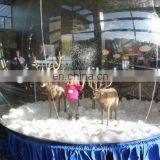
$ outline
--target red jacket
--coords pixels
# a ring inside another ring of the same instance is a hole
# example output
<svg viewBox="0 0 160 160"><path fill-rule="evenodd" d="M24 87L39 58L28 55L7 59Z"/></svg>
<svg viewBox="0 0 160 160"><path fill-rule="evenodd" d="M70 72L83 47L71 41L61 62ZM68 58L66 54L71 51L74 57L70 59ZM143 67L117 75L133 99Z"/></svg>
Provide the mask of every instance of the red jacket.
<svg viewBox="0 0 160 160"><path fill-rule="evenodd" d="M75 85L67 84L65 87L65 92L67 99L73 101L71 100L75 101L73 100L78 100L79 92L81 92L83 89L82 85Z"/></svg>

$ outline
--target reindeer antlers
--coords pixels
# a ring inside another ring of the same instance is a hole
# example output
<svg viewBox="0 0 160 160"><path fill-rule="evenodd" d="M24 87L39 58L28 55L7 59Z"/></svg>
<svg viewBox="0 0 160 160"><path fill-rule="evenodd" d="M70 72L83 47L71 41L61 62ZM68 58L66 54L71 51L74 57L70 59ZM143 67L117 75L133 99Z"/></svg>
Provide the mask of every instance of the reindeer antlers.
<svg viewBox="0 0 160 160"><path fill-rule="evenodd" d="M61 64L62 56L59 56L55 64L53 64L53 70L58 70L60 68ZM57 65L57 67L54 66Z"/></svg>
<svg viewBox="0 0 160 160"><path fill-rule="evenodd" d="M98 82L98 79L95 77L93 77L93 80L88 82L89 85L92 90L96 90L100 89L103 85L103 83L102 82Z"/></svg>
<svg viewBox="0 0 160 160"><path fill-rule="evenodd" d="M106 88L110 87L112 84L112 78L111 77L109 78L110 82L108 86L107 83L108 82L98 82L98 80L95 76L92 81L88 81L89 87L93 90L98 90L102 88ZM103 87L103 86L104 86L105 87Z"/></svg>
<svg viewBox="0 0 160 160"><path fill-rule="evenodd" d="M55 63L56 64L53 64L52 68L55 72L56 71L60 68L62 59L62 56L59 56ZM56 68L56 66L57 66L57 67Z"/></svg>
<svg viewBox="0 0 160 160"><path fill-rule="evenodd" d="M111 77L108 78L110 81L109 85L106 84L105 87L106 88L110 87L112 85L112 81L113 82Z"/></svg>

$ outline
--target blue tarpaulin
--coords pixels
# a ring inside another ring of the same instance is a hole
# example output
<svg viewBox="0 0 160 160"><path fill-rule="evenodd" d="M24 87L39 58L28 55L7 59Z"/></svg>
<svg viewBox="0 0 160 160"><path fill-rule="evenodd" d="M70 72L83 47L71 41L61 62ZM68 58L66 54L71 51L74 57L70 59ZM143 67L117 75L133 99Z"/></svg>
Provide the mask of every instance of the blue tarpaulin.
<svg viewBox="0 0 160 160"><path fill-rule="evenodd" d="M118 160L160 160L160 135L156 136L152 136L152 137L141 140L138 140L130 142L121 143L99 144L77 144L61 143L52 141L42 140L22 135L18 133L12 131L8 129L6 129L7 136L6 137L7 147L8 145L7 153L13 157L17 160L73 160L108 160L107 156L110 155L111 159Z"/></svg>

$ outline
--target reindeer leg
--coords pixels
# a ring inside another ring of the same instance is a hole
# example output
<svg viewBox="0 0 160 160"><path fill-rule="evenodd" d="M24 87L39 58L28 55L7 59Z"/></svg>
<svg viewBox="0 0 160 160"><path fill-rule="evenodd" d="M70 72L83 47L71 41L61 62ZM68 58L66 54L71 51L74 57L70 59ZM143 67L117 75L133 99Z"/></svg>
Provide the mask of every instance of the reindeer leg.
<svg viewBox="0 0 160 160"><path fill-rule="evenodd" d="M107 127L109 123L110 113L110 107L108 107L107 110Z"/></svg>
<svg viewBox="0 0 160 160"><path fill-rule="evenodd" d="M92 99L92 109L95 109L95 99Z"/></svg>
<svg viewBox="0 0 160 160"><path fill-rule="evenodd" d="M57 105L57 112L60 113L60 97L58 97L57 99L56 97Z"/></svg>
<svg viewBox="0 0 160 160"><path fill-rule="evenodd" d="M52 97L48 96L49 106L49 115L50 119L52 116L51 111L52 113L52 109L51 98Z"/></svg>
<svg viewBox="0 0 160 160"><path fill-rule="evenodd" d="M67 112L67 109L66 98L64 94L63 95L64 107L64 112Z"/></svg>
<svg viewBox="0 0 160 160"><path fill-rule="evenodd" d="M113 114L113 110L111 110L110 113L110 119L112 119L112 114L113 116L112 112Z"/></svg>
<svg viewBox="0 0 160 160"><path fill-rule="evenodd" d="M116 109L114 110L115 114L115 120L117 120L117 110Z"/></svg>
<svg viewBox="0 0 160 160"><path fill-rule="evenodd" d="M104 122L104 109L102 107L101 110L102 115L100 116L102 116L102 120L101 124L105 123Z"/></svg>
<svg viewBox="0 0 160 160"><path fill-rule="evenodd" d="M53 107L54 107L57 118L59 119L59 115L57 109L54 99L53 98L52 104L53 102Z"/></svg>

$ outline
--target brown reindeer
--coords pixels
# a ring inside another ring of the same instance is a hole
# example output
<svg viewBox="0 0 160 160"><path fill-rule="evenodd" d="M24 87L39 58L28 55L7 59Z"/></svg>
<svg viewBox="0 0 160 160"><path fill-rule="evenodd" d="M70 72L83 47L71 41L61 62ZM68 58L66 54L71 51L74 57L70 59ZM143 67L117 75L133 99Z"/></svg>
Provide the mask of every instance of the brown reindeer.
<svg viewBox="0 0 160 160"><path fill-rule="evenodd" d="M60 111L60 102L62 98L64 100L64 104L65 110L66 112L66 101L65 97L64 90L61 86L58 85L60 84L56 84L53 82L54 83L48 82L44 82L46 83L42 83L44 84L41 86L46 88L49 104L50 110L50 118L51 116L51 112L52 108L51 105L52 107L51 102L52 100L56 102L56 106L53 107L56 107L55 110L58 118Z"/></svg>
<svg viewBox="0 0 160 160"><path fill-rule="evenodd" d="M117 119L117 111L119 104L119 99L117 91L113 88L107 88L111 86L112 82L112 80L109 85L106 85L106 83L103 87L103 83L99 83L99 87L96 86L98 86L98 82L94 82L96 81L92 82L89 82L89 84L92 89L94 93L94 99L96 99L100 104L102 111L102 125L104 121L104 111L106 108L107 112L107 127L108 125L110 116L110 112L111 112L111 116L112 118L112 113L113 109L115 113L115 119Z"/></svg>
<svg viewBox="0 0 160 160"><path fill-rule="evenodd" d="M64 101L65 110L66 112L66 101L63 87L61 86L64 86L64 83L59 82L55 81L57 82L44 82L42 86L43 87L45 87L47 91L49 103L50 111L50 117L51 115L51 103L52 99L54 103L54 100L56 103L56 107L55 104L54 105L57 116L58 117L59 117L60 107L61 109L60 104L60 102L63 97ZM60 68L62 56L61 58L61 55L58 59L58 60L55 64L51 65L49 65L48 69L53 70L53 73L55 76L58 72L59 67Z"/></svg>

